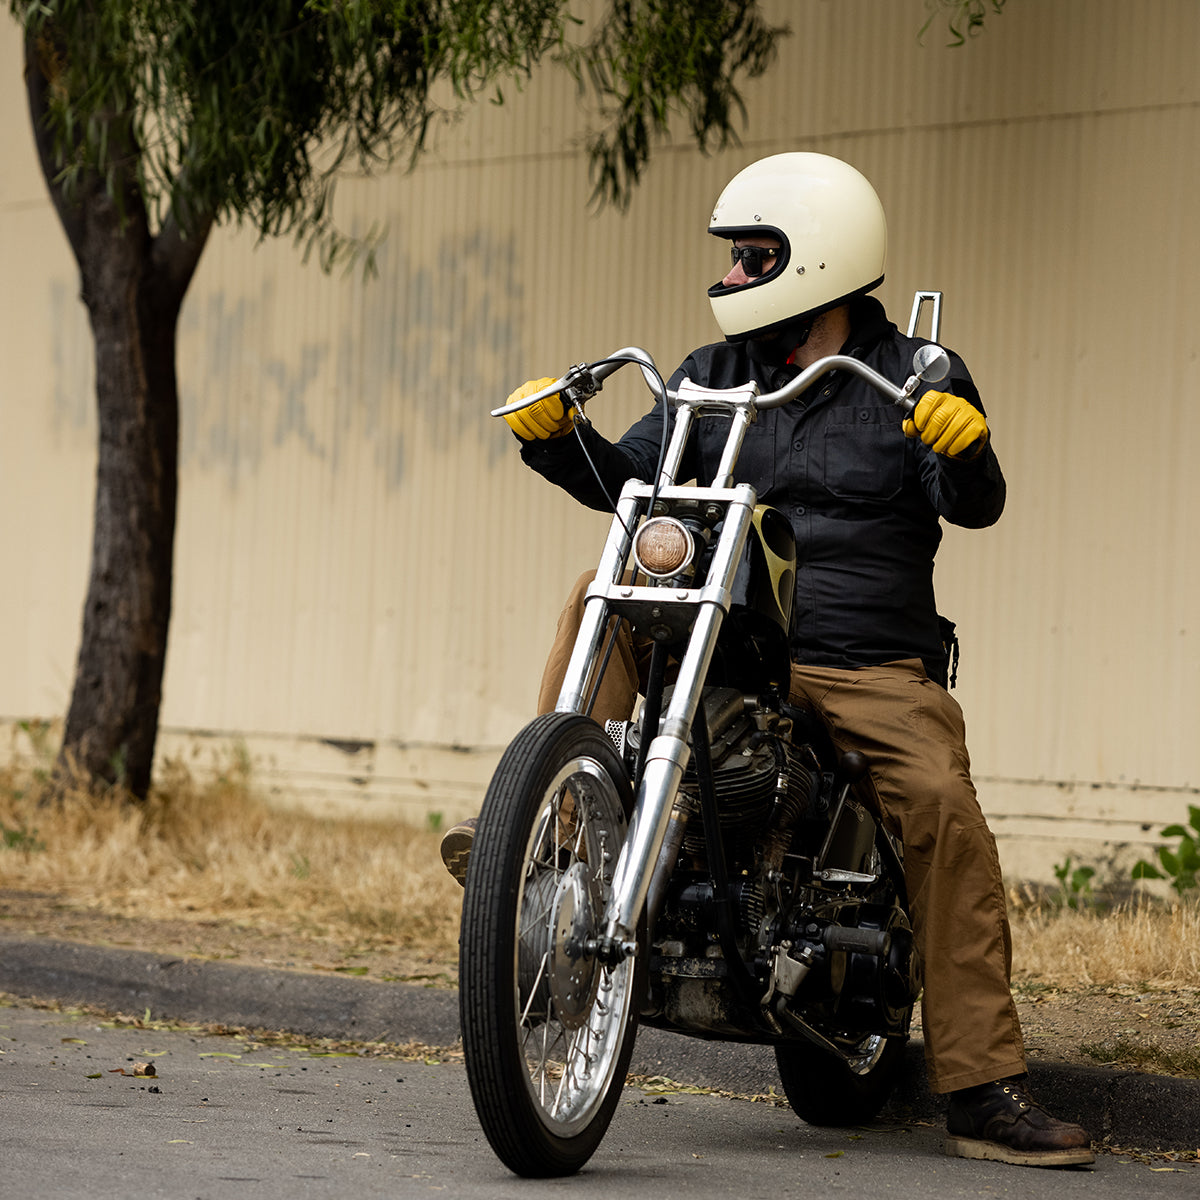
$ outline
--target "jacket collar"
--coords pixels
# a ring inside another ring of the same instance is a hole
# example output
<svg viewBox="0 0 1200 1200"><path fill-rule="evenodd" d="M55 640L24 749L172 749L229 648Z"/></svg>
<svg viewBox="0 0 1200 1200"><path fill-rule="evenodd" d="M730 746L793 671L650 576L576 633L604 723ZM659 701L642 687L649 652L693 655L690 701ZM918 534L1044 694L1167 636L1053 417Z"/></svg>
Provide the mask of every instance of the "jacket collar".
<svg viewBox="0 0 1200 1200"><path fill-rule="evenodd" d="M858 358L862 358L886 335L894 328L882 305L876 298L869 296L859 296L852 301L850 307L851 331L842 353Z"/></svg>

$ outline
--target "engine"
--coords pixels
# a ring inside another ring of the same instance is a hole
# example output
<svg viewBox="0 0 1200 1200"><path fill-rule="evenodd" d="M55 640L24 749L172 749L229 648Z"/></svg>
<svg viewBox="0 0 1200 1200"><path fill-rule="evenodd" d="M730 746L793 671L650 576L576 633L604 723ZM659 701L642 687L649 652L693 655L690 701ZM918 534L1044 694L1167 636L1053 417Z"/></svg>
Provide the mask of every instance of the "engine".
<svg viewBox="0 0 1200 1200"><path fill-rule="evenodd" d="M807 743L795 744L791 717L729 688L705 693L717 812L729 889L729 911L740 963L726 962L694 760L680 787L680 805L692 811L655 925L650 967L651 997L642 1018L650 1024L732 1037L761 1038L763 1030L762 998L841 1031L878 1030L902 1034L915 987L911 931L900 906L865 887L812 879L812 868L829 834L834 781ZM846 808L873 830L871 817L852 801ZM630 754L636 754L636 728L632 728Z"/></svg>

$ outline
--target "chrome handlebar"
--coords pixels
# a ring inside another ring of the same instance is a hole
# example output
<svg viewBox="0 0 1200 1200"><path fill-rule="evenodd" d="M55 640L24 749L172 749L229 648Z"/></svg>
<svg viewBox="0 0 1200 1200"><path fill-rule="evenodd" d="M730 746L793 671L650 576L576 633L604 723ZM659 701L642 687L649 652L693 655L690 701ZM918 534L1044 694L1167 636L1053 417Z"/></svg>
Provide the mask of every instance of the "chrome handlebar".
<svg viewBox="0 0 1200 1200"><path fill-rule="evenodd" d="M752 383L726 392L704 389L708 402L717 403L721 395L727 395L731 405L749 395L756 410L779 407L801 394L819 378L830 371L843 369L859 376L908 414L915 406L913 395L920 383L941 381L949 371L949 357L943 348L932 343L920 347L914 356L913 373L902 387L895 384L858 359L845 355L833 355L818 359L783 387L762 395L757 395L757 385ZM554 394L565 392L569 401L578 405L596 393L604 379L629 362L638 364L647 383L656 396L665 393L668 402L674 404L680 399L677 391L662 388L661 377L650 354L639 347L624 347L594 364L579 364L551 384L530 396L490 411L493 417L501 417L520 410Z"/></svg>
<svg viewBox="0 0 1200 1200"><path fill-rule="evenodd" d="M601 382L626 364L634 362L640 365L643 376L651 390L658 394L662 384L653 357L645 350L635 346L622 348L593 364L579 364L573 367L562 377L529 397L492 410L490 416L501 417L520 410L550 396L565 390L582 389L585 394L579 399L586 399L597 391ZM668 398L673 400L674 394L668 391Z"/></svg>

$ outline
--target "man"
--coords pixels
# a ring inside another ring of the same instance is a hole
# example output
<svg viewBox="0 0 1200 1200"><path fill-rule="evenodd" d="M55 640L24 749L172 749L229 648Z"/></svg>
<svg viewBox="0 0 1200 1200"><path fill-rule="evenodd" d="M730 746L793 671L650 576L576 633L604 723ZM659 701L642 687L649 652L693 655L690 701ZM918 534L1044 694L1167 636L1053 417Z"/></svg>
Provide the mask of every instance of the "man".
<svg viewBox="0 0 1200 1200"><path fill-rule="evenodd" d="M903 843L910 914L923 967L923 1027L930 1086L950 1096L946 1152L1028 1165L1067 1165L1094 1161L1086 1131L1052 1117L1029 1097L1020 1027L1010 990L1011 946L999 860L971 781L961 709L943 688L945 660L931 577L943 519L975 529L993 524L1001 514L1006 490L977 391L963 362L953 355L945 390L925 390L909 420L857 376L843 371L825 376L790 404L758 414L739 459L738 476L790 519L799 548L791 646L791 700L819 711L838 750L865 753L878 812ZM794 153L763 158L735 176L717 202L708 231L731 243L732 268L708 293L725 341L694 351L671 378L723 389L755 380L764 391L777 389L817 359L833 353L856 355L888 379L905 379L917 343L902 336L870 293L883 279L887 240L884 213L872 186L851 166L822 154ZM508 418L527 464L587 505L605 510L627 477L654 478L664 416L657 406L613 445L587 425L573 431L573 413L554 395ZM586 577L567 604L543 682L540 707L553 709L581 610ZM627 718L638 690L635 648L626 644L593 716ZM701 422L678 478L712 478L725 436L719 422ZM471 829L465 825L448 833L444 856L464 867ZM531 395L551 381L541 379L513 395Z"/></svg>

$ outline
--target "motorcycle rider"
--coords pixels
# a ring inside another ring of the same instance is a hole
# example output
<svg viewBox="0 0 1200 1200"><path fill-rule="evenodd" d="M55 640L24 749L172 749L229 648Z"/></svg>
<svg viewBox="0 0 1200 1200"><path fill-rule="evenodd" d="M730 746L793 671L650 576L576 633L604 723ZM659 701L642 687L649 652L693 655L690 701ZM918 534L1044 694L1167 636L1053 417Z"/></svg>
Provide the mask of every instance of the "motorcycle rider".
<svg viewBox="0 0 1200 1200"><path fill-rule="evenodd" d="M1087 1132L1049 1115L1029 1094L1021 1029L1010 989L1011 945L999 860L970 777L962 711L944 688L945 653L931 584L941 518L972 529L992 525L1001 515L1006 490L978 393L962 360L952 354L949 378L923 394L909 419L849 371L827 375L786 406L760 412L739 456L738 477L792 521L799 550L791 643L791 700L820 714L839 753L855 748L870 762L869 787L882 819L902 842L911 921L923 968L922 1018L929 1086L949 1096L947 1153L1040 1167L1094 1162ZM707 292L725 341L694 350L670 379L721 389L752 381L774 391L820 357L837 353L857 356L888 379L904 379L917 343L900 334L870 293L883 281L887 223L871 183L848 164L818 153L785 153L756 161L733 178L716 202L708 232L731 243L732 269ZM663 410L657 405L614 444L581 422L556 394L507 417L527 464L589 506L608 511L626 478L654 479L662 433ZM638 691L639 647L626 637L605 676L593 717L628 719ZM543 681L538 711L553 710L581 616L589 574L578 582L562 615ZM702 421L678 478L712 478L725 433ZM466 822L447 833L442 855L461 883L475 823ZM544 378L517 389L510 403L554 382Z"/></svg>

